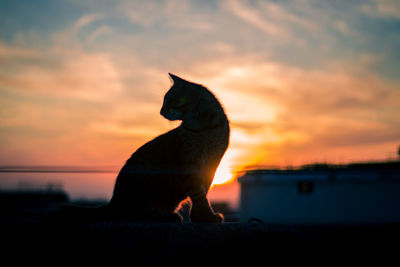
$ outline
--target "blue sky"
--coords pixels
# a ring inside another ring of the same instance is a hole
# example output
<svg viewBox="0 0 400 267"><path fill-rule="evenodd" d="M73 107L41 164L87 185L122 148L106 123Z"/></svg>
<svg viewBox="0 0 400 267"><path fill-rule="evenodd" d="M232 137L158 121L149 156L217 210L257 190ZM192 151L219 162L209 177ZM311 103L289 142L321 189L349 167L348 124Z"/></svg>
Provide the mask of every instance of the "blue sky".
<svg viewBox="0 0 400 267"><path fill-rule="evenodd" d="M141 38L138 42L139 48L149 54L156 49L174 56L184 53L192 53L197 50L203 55L207 44L225 43L234 47L238 53L250 53L259 52L269 59L302 67L317 68L326 61L337 59L351 59L358 60L360 55L364 54L377 57L373 67L380 75L394 79L398 78L399 56L400 16L397 1L179 1L44 1L2 1L2 7L0 11L0 36L2 41L11 44L17 42L21 35L33 35L44 40L31 41L30 45L43 45L44 49L54 33L70 27L84 16L90 14L99 16L74 36L82 43L97 29L102 27L108 31L99 41L108 43L107 49L134 35ZM101 45L91 43L88 49L92 49Z"/></svg>

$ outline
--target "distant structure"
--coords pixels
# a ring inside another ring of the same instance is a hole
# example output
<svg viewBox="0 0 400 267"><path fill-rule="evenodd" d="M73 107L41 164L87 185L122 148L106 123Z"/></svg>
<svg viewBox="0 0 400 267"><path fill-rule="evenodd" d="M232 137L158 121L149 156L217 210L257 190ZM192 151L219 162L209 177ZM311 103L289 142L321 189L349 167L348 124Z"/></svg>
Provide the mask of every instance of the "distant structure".
<svg viewBox="0 0 400 267"><path fill-rule="evenodd" d="M61 205L69 202L69 198L66 192L59 188L55 189L49 185L46 190L36 189L3 190L0 190L0 223L4 221L39 221L45 218L49 212L55 211Z"/></svg>
<svg viewBox="0 0 400 267"><path fill-rule="evenodd" d="M400 145L398 148L397 154L399 159L400 159Z"/></svg>
<svg viewBox="0 0 400 267"><path fill-rule="evenodd" d="M262 169L247 171L238 179L241 185L240 220L244 222L253 217L261 220L265 223L294 224L322 224L363 223L367 224L400 222L400 161L393 161L389 162L365 163L342 165L333 165L323 164L309 165L296 169Z"/></svg>

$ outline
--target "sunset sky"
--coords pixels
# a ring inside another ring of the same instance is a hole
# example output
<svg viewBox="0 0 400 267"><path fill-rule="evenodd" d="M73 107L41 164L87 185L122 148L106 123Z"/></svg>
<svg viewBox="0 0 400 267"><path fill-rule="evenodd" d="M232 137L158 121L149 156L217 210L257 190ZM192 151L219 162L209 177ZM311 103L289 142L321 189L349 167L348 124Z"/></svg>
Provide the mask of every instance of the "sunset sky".
<svg viewBox="0 0 400 267"><path fill-rule="evenodd" d="M400 144L400 1L393 0L347 1L251 1L237 0L215 1L176 0L158 1L53 0L17 1L9 0L0 3L0 165L120 166L140 145L180 124L167 121L159 115L164 95L171 85L167 72L204 85L214 92L223 104L231 123L231 142L217 175L220 180L229 179L233 172L247 166L290 166L318 162L343 163L357 161L393 159Z"/></svg>

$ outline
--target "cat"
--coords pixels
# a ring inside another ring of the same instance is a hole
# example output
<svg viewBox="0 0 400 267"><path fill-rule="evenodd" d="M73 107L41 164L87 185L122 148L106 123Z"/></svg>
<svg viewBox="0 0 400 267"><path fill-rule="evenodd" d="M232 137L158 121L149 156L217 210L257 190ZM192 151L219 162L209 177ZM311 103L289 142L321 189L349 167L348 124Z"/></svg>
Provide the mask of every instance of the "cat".
<svg viewBox="0 0 400 267"><path fill-rule="evenodd" d="M116 179L113 194L110 202L96 211L92 210L90 215L86 212L80 211L78 216L90 216L105 220L144 221L172 221L179 222L183 219L176 211L179 203L189 197L192 203L189 219L193 222L208 222L219 223L223 222L223 214L214 212L207 198L207 194L218 166L229 144L230 127L228 119L223 108L215 96L204 86L188 81L170 73L169 74L173 84L165 95L160 114L169 121L182 120L180 126L161 135L145 144L132 154L120 171Z"/></svg>

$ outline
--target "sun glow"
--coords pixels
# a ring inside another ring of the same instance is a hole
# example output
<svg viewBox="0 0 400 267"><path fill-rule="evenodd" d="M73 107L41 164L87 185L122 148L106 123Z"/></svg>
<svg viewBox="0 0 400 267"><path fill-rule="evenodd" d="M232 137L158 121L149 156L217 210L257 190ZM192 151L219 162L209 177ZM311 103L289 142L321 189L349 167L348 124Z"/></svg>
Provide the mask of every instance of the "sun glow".
<svg viewBox="0 0 400 267"><path fill-rule="evenodd" d="M233 153L231 151L233 150L228 150L224 157L223 157L219 166L216 171L212 185L220 184L224 184L230 182L234 179L234 171L231 166Z"/></svg>

